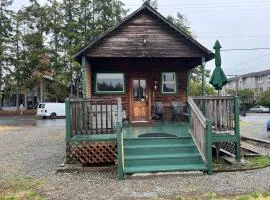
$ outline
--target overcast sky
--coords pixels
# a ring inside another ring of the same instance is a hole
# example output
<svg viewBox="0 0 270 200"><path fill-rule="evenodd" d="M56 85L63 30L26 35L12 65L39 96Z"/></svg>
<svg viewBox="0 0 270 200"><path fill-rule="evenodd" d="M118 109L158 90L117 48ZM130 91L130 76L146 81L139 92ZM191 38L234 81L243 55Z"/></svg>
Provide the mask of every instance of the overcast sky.
<svg viewBox="0 0 270 200"><path fill-rule="evenodd" d="M253 0L205 0L158 0L158 11L165 16L170 15L176 15L178 11L186 16L193 31L197 36L197 40L211 51L216 39L219 39L222 49L257 48L269 48L268 50L244 51L225 51L221 53L222 59L222 67L226 74L240 74L268 69L270 69L270 27L269 21L270 17L270 0L264 0L257 1ZM141 6L142 2L141 0L122 0L130 11L131 12ZM17 9L26 4L29 1L23 0L15 0L14 7ZM208 62L206 66L209 70L214 68L214 62ZM40 2L44 2L44 0L40 0Z"/></svg>

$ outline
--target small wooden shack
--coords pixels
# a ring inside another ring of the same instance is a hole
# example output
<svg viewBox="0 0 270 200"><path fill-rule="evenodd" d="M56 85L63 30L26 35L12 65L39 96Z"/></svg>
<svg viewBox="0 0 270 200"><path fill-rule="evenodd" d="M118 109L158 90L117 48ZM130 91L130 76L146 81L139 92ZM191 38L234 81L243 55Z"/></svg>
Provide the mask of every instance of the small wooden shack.
<svg viewBox="0 0 270 200"><path fill-rule="evenodd" d="M83 84L83 99L66 99L66 122L67 162L78 162L89 165L103 165L117 161L119 178L123 178L125 174L145 172L201 170L212 174L212 145L217 142L230 147L232 152L239 158L239 133L238 100L234 97L189 97L189 87L188 83L190 70L201 64L202 60L208 61L214 58L214 54L190 36L170 22L147 3L144 3L140 8L131 14L118 24L91 42L87 46L77 53L75 59L82 64Z"/></svg>

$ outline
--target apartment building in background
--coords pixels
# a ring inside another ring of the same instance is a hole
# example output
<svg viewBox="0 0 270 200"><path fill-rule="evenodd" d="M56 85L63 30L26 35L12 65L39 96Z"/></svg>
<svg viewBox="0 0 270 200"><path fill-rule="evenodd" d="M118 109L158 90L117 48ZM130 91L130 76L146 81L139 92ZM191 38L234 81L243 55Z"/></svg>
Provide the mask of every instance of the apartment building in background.
<svg viewBox="0 0 270 200"><path fill-rule="evenodd" d="M225 96L226 94L226 90L231 89L237 89L238 86L238 90L244 89L248 89L252 91L253 91L254 95L253 100L255 100L256 101L261 92L266 91L269 87L270 89L270 69L262 71L249 73L241 75L236 76L229 78L229 80L228 84L225 85L222 92Z"/></svg>

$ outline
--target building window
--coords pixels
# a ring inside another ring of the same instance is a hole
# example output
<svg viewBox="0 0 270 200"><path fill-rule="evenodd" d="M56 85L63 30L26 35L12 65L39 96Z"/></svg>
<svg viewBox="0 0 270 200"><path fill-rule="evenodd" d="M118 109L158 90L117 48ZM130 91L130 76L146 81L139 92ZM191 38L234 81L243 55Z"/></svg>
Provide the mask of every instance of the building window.
<svg viewBox="0 0 270 200"><path fill-rule="evenodd" d="M123 73L97 73L96 76L95 88L96 93L123 93L125 92L125 88L124 83L125 82Z"/></svg>
<svg viewBox="0 0 270 200"><path fill-rule="evenodd" d="M171 94L176 93L176 73L172 72L166 72L162 73L162 93L167 94Z"/></svg>

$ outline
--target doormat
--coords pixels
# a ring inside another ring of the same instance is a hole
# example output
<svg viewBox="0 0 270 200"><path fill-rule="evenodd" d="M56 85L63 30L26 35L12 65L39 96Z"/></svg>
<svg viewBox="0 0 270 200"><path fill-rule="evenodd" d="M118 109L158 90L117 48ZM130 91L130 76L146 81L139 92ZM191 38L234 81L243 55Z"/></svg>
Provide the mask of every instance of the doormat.
<svg viewBox="0 0 270 200"><path fill-rule="evenodd" d="M176 135L164 133L144 133L146 134L142 134L137 137L178 137Z"/></svg>

